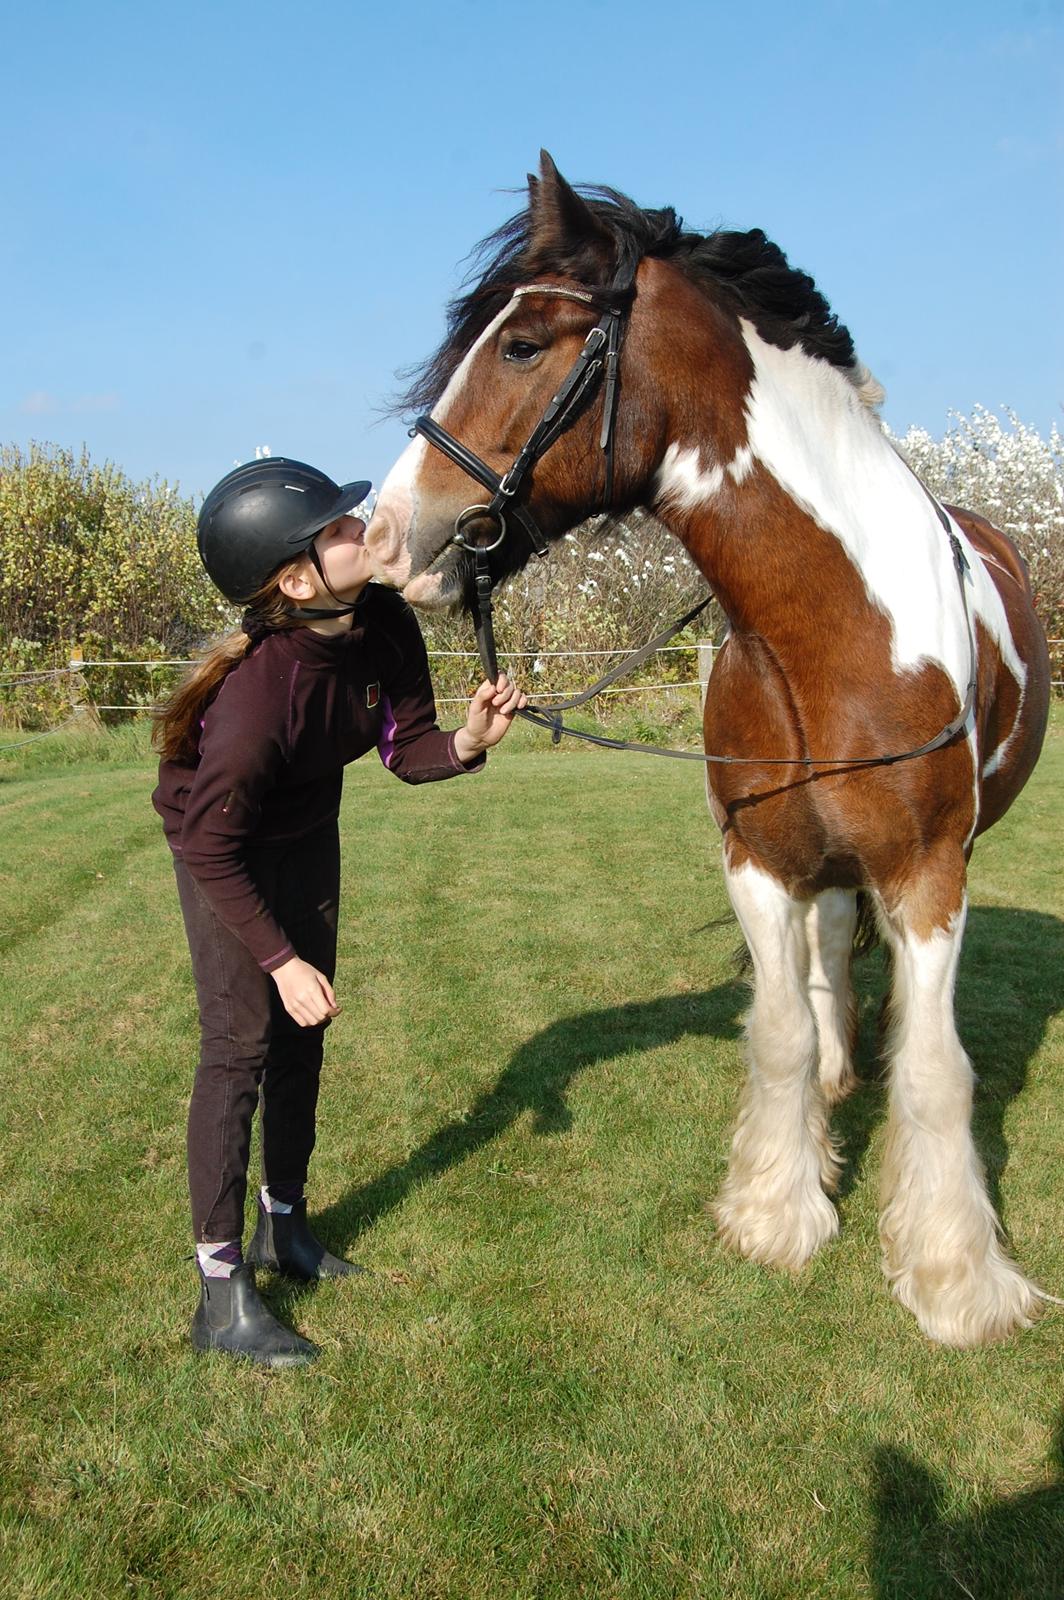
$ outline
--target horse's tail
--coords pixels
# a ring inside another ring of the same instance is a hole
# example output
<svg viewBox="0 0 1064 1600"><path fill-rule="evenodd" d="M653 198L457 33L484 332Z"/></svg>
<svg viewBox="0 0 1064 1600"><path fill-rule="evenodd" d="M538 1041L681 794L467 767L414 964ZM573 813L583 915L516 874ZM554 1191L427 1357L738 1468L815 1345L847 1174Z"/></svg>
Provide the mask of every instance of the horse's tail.
<svg viewBox="0 0 1064 1600"><path fill-rule="evenodd" d="M864 957L877 947L880 942L881 934L873 896L866 890L859 890L857 894L857 918L852 949L853 958Z"/></svg>

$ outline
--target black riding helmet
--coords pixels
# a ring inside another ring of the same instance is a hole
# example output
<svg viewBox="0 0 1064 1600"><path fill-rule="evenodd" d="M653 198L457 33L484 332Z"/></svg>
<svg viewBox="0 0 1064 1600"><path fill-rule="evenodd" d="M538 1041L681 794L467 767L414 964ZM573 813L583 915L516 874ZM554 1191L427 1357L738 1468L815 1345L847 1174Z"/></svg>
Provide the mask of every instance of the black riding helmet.
<svg viewBox="0 0 1064 1600"><path fill-rule="evenodd" d="M305 551L314 557L313 540L323 527L362 504L372 486L367 480L340 486L325 474L308 464L284 458L266 458L241 465L225 476L208 494L198 516L197 535L200 558L212 582L231 602L246 603L277 567Z"/></svg>

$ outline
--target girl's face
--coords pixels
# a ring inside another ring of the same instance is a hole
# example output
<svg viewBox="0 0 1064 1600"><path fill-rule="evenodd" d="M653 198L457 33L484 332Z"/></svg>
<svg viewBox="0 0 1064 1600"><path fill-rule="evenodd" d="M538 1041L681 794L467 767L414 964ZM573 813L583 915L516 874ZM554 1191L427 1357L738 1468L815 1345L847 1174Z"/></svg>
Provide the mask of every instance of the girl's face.
<svg viewBox="0 0 1064 1600"><path fill-rule="evenodd" d="M345 599L354 600L375 573L364 542L365 524L359 517L344 515L326 526L315 538L314 545L328 584L334 593Z"/></svg>

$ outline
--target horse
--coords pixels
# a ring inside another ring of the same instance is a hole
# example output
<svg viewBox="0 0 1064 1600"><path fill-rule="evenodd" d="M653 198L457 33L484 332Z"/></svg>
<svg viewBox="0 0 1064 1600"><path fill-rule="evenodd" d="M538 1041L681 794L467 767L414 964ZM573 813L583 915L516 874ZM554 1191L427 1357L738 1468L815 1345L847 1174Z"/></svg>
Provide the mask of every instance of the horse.
<svg viewBox="0 0 1064 1600"><path fill-rule="evenodd" d="M893 1293L934 1342L977 1347L1030 1325L1047 1297L1010 1258L971 1135L974 1074L955 1027L954 987L967 910L966 871L975 838L1004 814L1035 768L1048 718L1050 664L1023 561L1007 537L978 515L935 503L893 445L876 411L884 396L815 283L760 231L688 232L672 208L642 209L616 189L570 186L544 151L524 209L481 245L481 277L451 304L447 335L406 399L432 411L385 478L366 537L380 576L418 607L471 606L476 544L494 582L522 568L537 549L599 511L618 516L646 507L681 541L722 605L730 628L709 680L703 719L707 766L707 804L722 834L724 882L752 959L753 997L745 1025L747 1073L725 1179L713 1209L721 1241L750 1260L795 1272L839 1231L832 1195L842 1164L829 1113L858 1083L852 1063L856 1012L849 971L860 897L870 902L890 954L889 1107L879 1212L883 1267ZM470 475L497 491L490 506L471 504ZM541 451L520 451L534 433Z"/></svg>

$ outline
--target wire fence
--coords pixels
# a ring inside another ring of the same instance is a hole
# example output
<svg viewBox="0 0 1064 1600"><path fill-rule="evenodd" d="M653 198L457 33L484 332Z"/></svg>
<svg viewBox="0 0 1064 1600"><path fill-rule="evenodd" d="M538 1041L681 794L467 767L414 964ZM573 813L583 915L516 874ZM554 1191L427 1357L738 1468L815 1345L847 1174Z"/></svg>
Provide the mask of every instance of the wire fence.
<svg viewBox="0 0 1064 1600"><path fill-rule="evenodd" d="M59 694L63 679L69 685L64 697L72 709L56 725L18 740L0 742L0 755L66 730L75 723L95 720L100 715L133 717L151 715L156 700L155 673L195 666L195 659L173 657L134 659L107 657L84 657L76 653L65 667L0 673L0 693L21 687L34 691L52 685ZM645 682L603 690L602 699L678 690L684 696L703 687L714 647L703 640L700 644L663 646L657 655L686 655L699 663L700 677L674 677L665 681ZM147 673L149 695L129 700L94 699L91 692L91 674L95 669L109 675L123 675L126 669ZM595 659L607 660L623 655L622 649L556 650L499 652L501 663L532 662L532 682L540 673L540 662L558 665L569 659L586 663ZM464 650L428 650L429 662L477 664L476 649ZM574 690L550 688L536 684L533 697L540 703L548 704L572 695ZM437 695L437 704L441 707L467 704L471 693Z"/></svg>
<svg viewBox="0 0 1064 1600"><path fill-rule="evenodd" d="M190 658L159 658L140 660L72 657L66 667L0 673L0 688L58 686L60 679L71 679L71 712L56 725L16 741L0 743L0 754L23 747L60 732L99 713L137 715L150 715L154 709L152 701L99 702L92 700L84 673L93 669L146 669L152 682L155 670L185 668L197 664ZM602 698L639 695L655 692L704 690L718 645L706 640L694 644L662 646L656 655L684 654L697 660L699 676L610 688L601 691ZM621 650L595 649L591 650L535 650L500 652L500 662L532 661L534 677L541 662L549 661L608 659L623 654ZM477 661L477 651L428 650L429 660ZM533 698L542 703L568 698L572 689L535 689ZM1064 659L1064 638L1047 640L1055 665ZM469 694L440 696L436 701L441 706L467 703ZM1064 692L1064 676L1051 678L1052 688L1058 693Z"/></svg>

